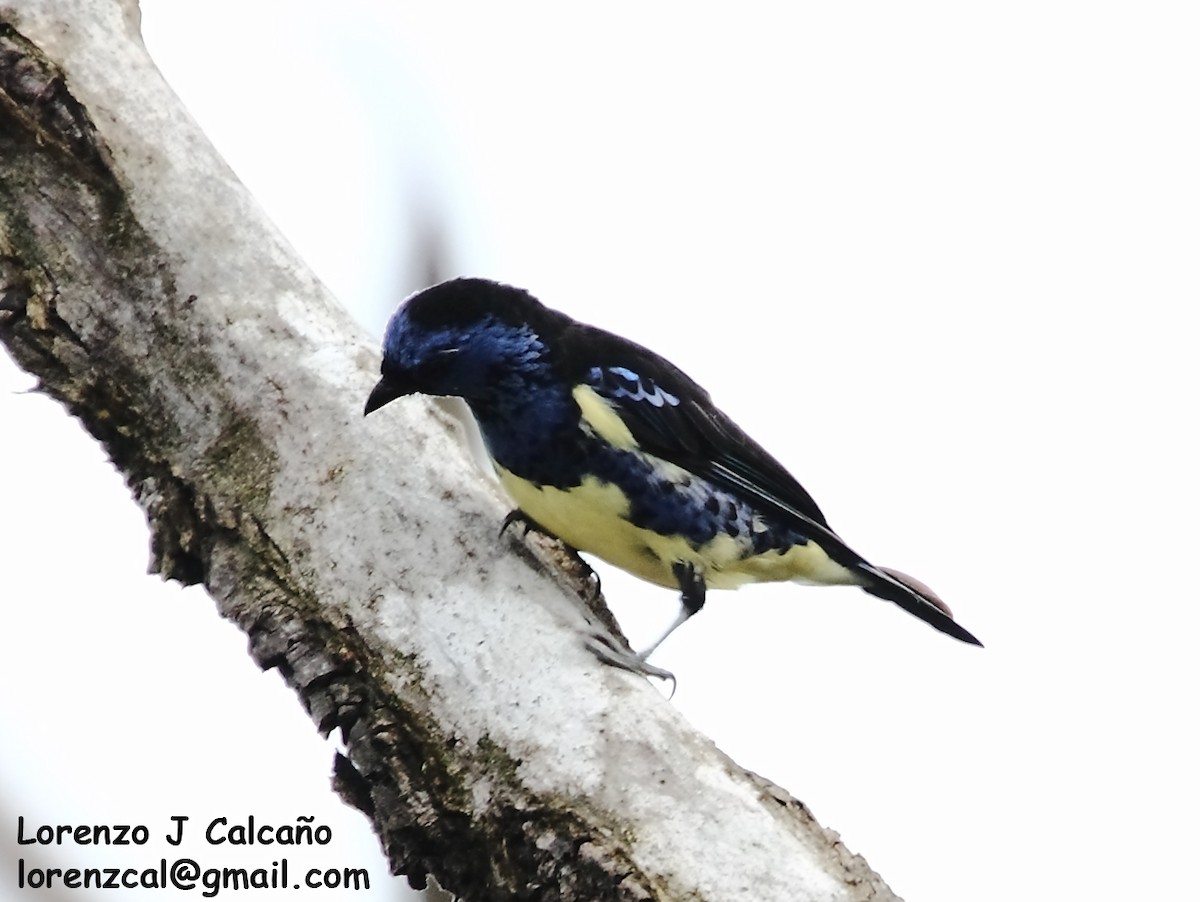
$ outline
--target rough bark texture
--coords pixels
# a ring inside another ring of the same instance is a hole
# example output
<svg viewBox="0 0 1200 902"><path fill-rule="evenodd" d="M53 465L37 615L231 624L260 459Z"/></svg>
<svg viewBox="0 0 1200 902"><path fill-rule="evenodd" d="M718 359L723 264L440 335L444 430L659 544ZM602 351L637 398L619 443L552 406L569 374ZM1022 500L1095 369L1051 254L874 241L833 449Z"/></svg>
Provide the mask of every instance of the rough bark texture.
<svg viewBox="0 0 1200 902"><path fill-rule="evenodd" d="M0 0L0 334L11 355L102 442L146 513L152 536L153 568L167 578L206 585L221 612L245 630L256 662L282 672L321 731L341 730L349 756L336 760L334 783L344 799L371 818L394 869L420 886L428 873L464 899L627 900L894 899L878 877L782 790L737 768L639 678L604 667L586 653L582 637L595 621L541 552L495 535L505 508L465 453L452 422L422 401L393 405L397 413L364 422L359 414L379 358L271 227L162 82L139 42L136 4L114 0Z"/></svg>

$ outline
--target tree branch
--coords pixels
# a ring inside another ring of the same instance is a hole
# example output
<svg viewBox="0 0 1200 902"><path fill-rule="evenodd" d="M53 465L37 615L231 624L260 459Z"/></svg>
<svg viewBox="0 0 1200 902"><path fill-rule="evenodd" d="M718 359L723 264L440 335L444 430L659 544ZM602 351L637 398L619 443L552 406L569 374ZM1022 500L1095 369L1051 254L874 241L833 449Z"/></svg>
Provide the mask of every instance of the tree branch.
<svg viewBox="0 0 1200 902"><path fill-rule="evenodd" d="M880 879L779 788L743 771L697 733L645 681L595 662L582 639L598 622L541 556L495 534L506 507L471 461L452 420L419 399L394 405L395 414L364 421L360 409L377 371L378 354L269 224L169 91L141 45L136 4L114 0L0 0L0 334L11 355L102 442L146 513L152 537L152 570L172 579L205 585L222 613L243 628L259 666L279 668L321 731L341 730L349 756L336 760L334 783L344 799L370 816L394 870L420 884L428 873L465 899L883 900L895 898Z"/></svg>

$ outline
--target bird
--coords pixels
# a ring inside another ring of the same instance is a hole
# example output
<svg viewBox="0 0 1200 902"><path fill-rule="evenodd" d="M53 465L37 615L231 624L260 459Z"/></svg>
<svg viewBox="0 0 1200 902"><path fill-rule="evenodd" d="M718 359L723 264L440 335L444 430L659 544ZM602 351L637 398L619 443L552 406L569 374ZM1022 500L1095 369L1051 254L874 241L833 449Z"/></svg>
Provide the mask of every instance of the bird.
<svg viewBox="0 0 1200 902"><path fill-rule="evenodd" d="M708 392L668 360L631 340L581 322L547 306L524 289L482 278L455 278L414 293L399 305L386 326L380 377L365 402L364 416L408 394L462 398L474 416L498 481L517 506L504 524L516 519L649 582L679 591L680 609L674 621L651 645L636 655L608 643L596 653L607 662L636 672L663 674L645 662L664 640L704 606L708 589L728 589L755 582L789 581L805 584L853 586L896 605L952 638L978 646L983 644L955 620L948 606L925 584L898 571L874 565L839 538L812 497L790 473L714 404Z"/></svg>

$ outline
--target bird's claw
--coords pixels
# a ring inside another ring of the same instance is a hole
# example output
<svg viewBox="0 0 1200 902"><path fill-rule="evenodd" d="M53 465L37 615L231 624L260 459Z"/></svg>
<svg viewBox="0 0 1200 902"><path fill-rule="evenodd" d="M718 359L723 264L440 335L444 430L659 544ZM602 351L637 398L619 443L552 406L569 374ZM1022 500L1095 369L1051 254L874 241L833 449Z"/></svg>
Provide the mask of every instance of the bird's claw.
<svg viewBox="0 0 1200 902"><path fill-rule="evenodd" d="M509 512L505 517L498 532L498 537L502 538L512 525L517 524L523 527L523 534L527 534L531 529L544 532L530 517L518 508Z"/></svg>
<svg viewBox="0 0 1200 902"><path fill-rule="evenodd" d="M635 674L667 680L671 683L671 697L674 693L677 685L674 675L670 672L647 663L645 659L649 652L640 655L631 651L612 633L605 631L603 627L598 627L596 631L589 634L586 645L596 658L604 663ZM592 583L595 591L588 603L591 607L598 604L602 596L600 577L575 549L564 543L518 507L505 516L499 531L500 538L514 525L523 527L523 536L535 532L558 542L572 564L579 568L584 581ZM594 607L592 612L603 620L607 619L612 630L618 629L606 609L597 612Z"/></svg>
<svg viewBox="0 0 1200 902"><path fill-rule="evenodd" d="M677 687L677 680L672 672L648 663L643 656L616 645L612 637L600 632L594 632L589 635L586 644L587 648L601 662L641 676L656 678L671 682L671 691L669 697L673 697Z"/></svg>
<svg viewBox="0 0 1200 902"><path fill-rule="evenodd" d="M601 581L599 575L582 557L577 550L563 542L556 536L523 511L518 508L509 512L505 517L497 535L501 538L514 524L523 527L523 536L533 532L549 537L562 545L571 561L582 572L582 581L594 583L594 591L588 603L594 604L602 598Z"/></svg>

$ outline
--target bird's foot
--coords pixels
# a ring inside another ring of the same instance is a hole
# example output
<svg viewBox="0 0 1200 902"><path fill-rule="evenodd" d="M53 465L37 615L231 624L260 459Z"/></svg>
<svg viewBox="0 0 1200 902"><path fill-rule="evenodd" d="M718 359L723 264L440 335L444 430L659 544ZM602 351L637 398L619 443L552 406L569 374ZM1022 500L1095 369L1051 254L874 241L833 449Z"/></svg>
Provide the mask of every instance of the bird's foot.
<svg viewBox="0 0 1200 902"><path fill-rule="evenodd" d="M546 534L550 533L518 507L506 515L498 532L498 537L502 537L514 524L522 527L522 536L532 531Z"/></svg>
<svg viewBox="0 0 1200 902"><path fill-rule="evenodd" d="M582 557L577 550L568 545L523 511L518 508L511 511L506 515L499 531L501 538L512 526L517 525L522 528L522 535L527 535L532 532L549 537L562 545L571 564L581 581L591 585L594 589L588 603L595 604L602 596L600 577L595 571Z"/></svg>
<svg viewBox="0 0 1200 902"><path fill-rule="evenodd" d="M554 553L563 555L567 560L559 560L559 565L570 571L578 592L586 585L595 588L590 599L583 598L594 620L594 631L588 634L586 646L601 662L635 674L667 680L672 683L671 696L677 687L673 673L646 663L648 652L639 656L631 650L621 636L618 625L602 602L600 577L575 549L563 542L518 507L506 515L499 531L501 537L513 526L521 526L523 537L532 532L552 540L554 545Z"/></svg>
<svg viewBox="0 0 1200 902"><path fill-rule="evenodd" d="M595 657L604 663L641 676L657 678L671 683L671 697L678 686L674 673L647 663L644 656L620 645L611 635L597 631L589 635L586 645Z"/></svg>

